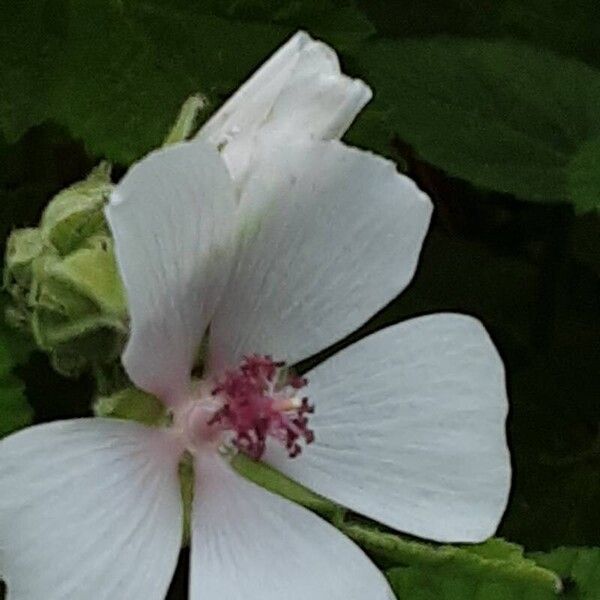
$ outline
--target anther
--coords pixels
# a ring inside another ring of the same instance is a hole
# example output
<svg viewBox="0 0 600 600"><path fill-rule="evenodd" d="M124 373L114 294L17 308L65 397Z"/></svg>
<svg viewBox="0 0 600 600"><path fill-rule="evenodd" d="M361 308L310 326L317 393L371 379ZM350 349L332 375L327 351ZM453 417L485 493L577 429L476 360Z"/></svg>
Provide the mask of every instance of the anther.
<svg viewBox="0 0 600 600"><path fill-rule="evenodd" d="M314 408L309 402L307 397L298 397L296 392L307 384L307 379L286 373L284 362L274 360L269 356L254 355L245 357L238 369L227 372L211 392L223 401L222 407L209 419L208 425L218 425L221 429L230 430L234 433L233 446L255 459L261 458L266 449L267 438L271 437L283 444L292 459L302 452L302 443L309 444L315 440L314 432L308 428L308 415L314 413Z"/></svg>

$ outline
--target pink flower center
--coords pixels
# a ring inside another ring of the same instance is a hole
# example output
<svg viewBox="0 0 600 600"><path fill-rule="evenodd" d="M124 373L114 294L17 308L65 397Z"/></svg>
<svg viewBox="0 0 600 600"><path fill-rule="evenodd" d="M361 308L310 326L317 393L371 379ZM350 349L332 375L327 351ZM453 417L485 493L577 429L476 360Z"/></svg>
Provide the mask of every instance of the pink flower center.
<svg viewBox="0 0 600 600"><path fill-rule="evenodd" d="M254 459L259 459L264 454L268 437L278 440L287 450L290 457L294 458L301 453L303 443L310 444L314 439L314 433L308 426L308 415L314 412L314 407L309 402L307 397L299 397L297 392L307 385L307 379L290 374L285 368L285 362L276 362L269 356L253 355L245 358L238 368L227 372L212 391L212 396L220 401L221 407L207 420L207 425L232 432L234 446Z"/></svg>

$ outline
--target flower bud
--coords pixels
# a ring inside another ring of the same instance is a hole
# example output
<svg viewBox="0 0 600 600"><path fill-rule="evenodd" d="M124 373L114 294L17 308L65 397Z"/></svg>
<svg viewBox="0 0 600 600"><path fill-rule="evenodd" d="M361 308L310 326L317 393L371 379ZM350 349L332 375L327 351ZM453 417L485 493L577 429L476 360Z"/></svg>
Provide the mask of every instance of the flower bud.
<svg viewBox="0 0 600 600"><path fill-rule="evenodd" d="M62 255L66 255L82 245L91 236L100 233L108 234L103 212L103 208L112 189L112 184L110 178L110 164L101 162L84 181L78 182L56 195L44 211L40 224L41 235Z"/></svg>
<svg viewBox="0 0 600 600"><path fill-rule="evenodd" d="M84 180L73 185L55 196L44 211L39 227L17 230L12 233L7 244L4 286L13 299L5 314L11 323L29 331L40 348L49 353L54 368L65 375L77 375L90 365L98 365L118 360L127 332L127 307L122 284L117 270L112 241L104 218L103 207L112 188L109 165L103 162Z"/></svg>

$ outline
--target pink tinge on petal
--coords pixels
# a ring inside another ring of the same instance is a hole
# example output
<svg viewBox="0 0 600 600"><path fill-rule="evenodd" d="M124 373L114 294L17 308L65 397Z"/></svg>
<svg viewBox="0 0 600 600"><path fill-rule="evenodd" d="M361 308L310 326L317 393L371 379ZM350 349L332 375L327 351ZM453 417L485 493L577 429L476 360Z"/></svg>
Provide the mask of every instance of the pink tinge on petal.
<svg viewBox="0 0 600 600"><path fill-rule="evenodd" d="M237 369L227 371L211 393L222 401L222 407L215 412L207 423L234 432L233 446L255 459L259 459L265 452L267 438L271 437L283 445L292 459L302 452L302 442L309 444L314 440L314 433L308 426L308 416L315 410L306 397L298 397L297 393L308 383L305 379L286 372L284 363L275 361L269 356L253 355L245 358Z"/></svg>

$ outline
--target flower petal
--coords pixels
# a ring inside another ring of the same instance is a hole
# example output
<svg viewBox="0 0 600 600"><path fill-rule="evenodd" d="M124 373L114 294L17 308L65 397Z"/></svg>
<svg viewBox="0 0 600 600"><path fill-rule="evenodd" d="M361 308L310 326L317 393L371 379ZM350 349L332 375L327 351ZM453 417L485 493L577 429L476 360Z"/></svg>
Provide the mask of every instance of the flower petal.
<svg viewBox="0 0 600 600"><path fill-rule="evenodd" d="M372 97L371 91L365 82L342 75L337 55L328 45L314 40L304 32L298 32L271 57L215 114L200 130L198 138L211 142L220 149L231 173L236 181L241 182L246 176L254 158L254 149L260 138L273 134L295 136L312 136L318 139L333 139L341 137L364 106Z"/></svg>
<svg viewBox="0 0 600 600"><path fill-rule="evenodd" d="M117 260L127 293L131 318L131 336L123 357L123 363L129 375L137 386L173 404L186 392L192 365L203 334L230 270L235 201L233 187L224 163L216 151L204 142L179 144L154 152L132 167L113 193L106 214L115 239Z"/></svg>
<svg viewBox="0 0 600 600"><path fill-rule="evenodd" d="M286 141L261 147L257 168L248 183L241 200L245 227L231 279L211 325L212 367L234 364L247 353L271 354L277 359L293 363L318 351L353 331L398 294L412 278L431 214L431 203L412 181L398 173L392 163L370 153L347 147L336 141L325 142L305 141Z"/></svg>
<svg viewBox="0 0 600 600"><path fill-rule="evenodd" d="M311 37L304 32L300 31L293 36L270 57L222 106L202 127L196 138L216 144L226 143L232 135L254 129L259 123L263 122L280 92L290 76L298 60L299 55L304 47L311 43Z"/></svg>
<svg viewBox="0 0 600 600"><path fill-rule="evenodd" d="M193 509L190 596L191 600L242 600L259 598L265 600L390 600L394 598L384 577L356 545L330 525L312 513L241 478L216 454L206 454L196 457L196 483Z"/></svg>
<svg viewBox="0 0 600 600"><path fill-rule="evenodd" d="M311 42L300 55L293 73L274 103L265 126L265 133L296 135L307 135L324 140L341 138L358 114L373 96L370 88L361 80L351 78L341 73L337 57L332 49L319 42ZM329 62L322 58L329 53Z"/></svg>
<svg viewBox="0 0 600 600"><path fill-rule="evenodd" d="M129 422L104 419L79 419L36 426L17 433L0 441L0 575L6 580L9 600L66 600L126 598L130 600L163 600L177 561L182 531L182 511L177 473L178 449L170 446L164 432Z"/></svg>
<svg viewBox="0 0 600 600"><path fill-rule="evenodd" d="M310 421L317 440L296 460L289 460L275 447L269 449L267 461L284 473L315 491L356 511L402 531L440 541L479 542L493 534L505 509L510 485L510 459L506 443L505 426L507 399L502 361L482 325L475 319L463 315L439 314L420 318L385 329L340 352L308 374L310 399L316 404L316 412Z"/></svg>

